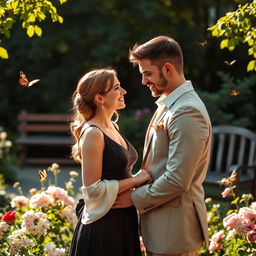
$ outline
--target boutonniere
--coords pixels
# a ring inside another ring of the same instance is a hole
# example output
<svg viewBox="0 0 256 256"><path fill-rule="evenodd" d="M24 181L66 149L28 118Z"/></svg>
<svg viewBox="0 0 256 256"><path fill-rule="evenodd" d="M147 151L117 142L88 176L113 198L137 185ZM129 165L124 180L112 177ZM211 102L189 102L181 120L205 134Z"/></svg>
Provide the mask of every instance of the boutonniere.
<svg viewBox="0 0 256 256"><path fill-rule="evenodd" d="M155 125L153 125L153 128L157 131L165 129L164 128L164 124L163 120L161 120Z"/></svg>

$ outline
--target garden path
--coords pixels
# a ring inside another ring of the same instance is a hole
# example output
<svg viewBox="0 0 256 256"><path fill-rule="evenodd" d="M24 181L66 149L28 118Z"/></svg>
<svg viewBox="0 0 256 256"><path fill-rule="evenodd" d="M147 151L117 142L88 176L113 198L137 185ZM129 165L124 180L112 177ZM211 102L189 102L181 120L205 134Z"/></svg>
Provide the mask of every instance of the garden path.
<svg viewBox="0 0 256 256"><path fill-rule="evenodd" d="M40 189L41 185L39 181L38 171L41 170L46 169L49 167L47 166L24 166L17 171L17 181L19 181L25 195L28 194L30 189L33 188ZM57 181L57 185L60 187L65 188L65 182L67 182L68 181L70 177L69 172L72 171L76 171L79 175L76 180L74 184L74 188L75 192L78 192L82 184L81 179L81 170L79 166L78 165L76 166L60 166L61 171L58 175ZM48 180L46 181L45 186L49 186L48 185L49 180L53 185L54 181L54 178L52 174L53 173L47 172L48 176ZM15 189L11 186L10 185L7 189L8 194L9 193L16 193L17 195L17 190Z"/></svg>

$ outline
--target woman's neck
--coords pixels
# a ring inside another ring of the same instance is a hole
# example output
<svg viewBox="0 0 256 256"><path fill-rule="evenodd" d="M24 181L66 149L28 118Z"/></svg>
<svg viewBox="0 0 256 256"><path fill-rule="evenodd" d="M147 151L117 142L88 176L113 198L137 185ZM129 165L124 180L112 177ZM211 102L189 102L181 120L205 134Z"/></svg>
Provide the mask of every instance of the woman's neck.
<svg viewBox="0 0 256 256"><path fill-rule="evenodd" d="M114 113L115 112L108 112L103 110L99 112L96 112L96 113L92 120L94 121L92 122L96 122L99 125L105 128L109 128L112 127L111 123L111 119Z"/></svg>

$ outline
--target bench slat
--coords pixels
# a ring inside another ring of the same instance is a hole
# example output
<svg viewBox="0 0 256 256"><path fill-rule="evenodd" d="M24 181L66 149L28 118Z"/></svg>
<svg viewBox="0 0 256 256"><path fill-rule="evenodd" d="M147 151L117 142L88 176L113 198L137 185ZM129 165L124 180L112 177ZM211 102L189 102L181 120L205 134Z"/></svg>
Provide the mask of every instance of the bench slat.
<svg viewBox="0 0 256 256"><path fill-rule="evenodd" d="M230 166L231 166L233 159L235 147L235 141L236 139L235 134L231 134L229 144L228 152L228 156L226 165L226 169L227 171Z"/></svg>
<svg viewBox="0 0 256 256"><path fill-rule="evenodd" d="M77 163L73 160L68 158L30 158L26 157L28 158L24 159L24 163L27 164L49 164L53 163L64 164L75 164Z"/></svg>
<svg viewBox="0 0 256 256"><path fill-rule="evenodd" d="M67 124L21 124L18 126L18 130L22 132L69 132L70 130L70 126Z"/></svg>
<svg viewBox="0 0 256 256"><path fill-rule="evenodd" d="M31 145L67 145L67 146L72 144L72 140L71 137L50 137L52 138L46 137L26 137L22 138L22 137L16 140L18 144Z"/></svg>
<svg viewBox="0 0 256 256"><path fill-rule="evenodd" d="M224 134L220 134L218 142L217 160L216 167L216 172L219 173L221 172L222 165L223 153L225 141L225 137Z"/></svg>
<svg viewBox="0 0 256 256"><path fill-rule="evenodd" d="M41 122L69 122L71 116L67 114L32 114L22 113L18 115L18 120L20 121L24 121Z"/></svg>

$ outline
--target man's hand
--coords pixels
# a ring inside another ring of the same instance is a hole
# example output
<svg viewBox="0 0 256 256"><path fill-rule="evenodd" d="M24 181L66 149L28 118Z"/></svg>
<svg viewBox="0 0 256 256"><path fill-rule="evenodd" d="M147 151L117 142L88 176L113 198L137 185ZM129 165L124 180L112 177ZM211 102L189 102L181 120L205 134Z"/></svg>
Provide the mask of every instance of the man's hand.
<svg viewBox="0 0 256 256"><path fill-rule="evenodd" d="M126 208L132 206L133 204L131 197L132 190L128 190L122 193L117 196L116 200L113 205L112 208Z"/></svg>

